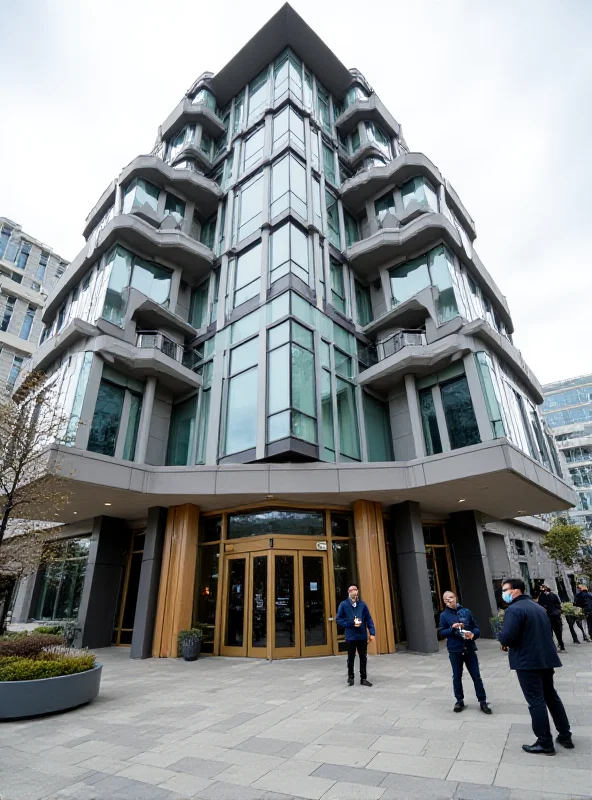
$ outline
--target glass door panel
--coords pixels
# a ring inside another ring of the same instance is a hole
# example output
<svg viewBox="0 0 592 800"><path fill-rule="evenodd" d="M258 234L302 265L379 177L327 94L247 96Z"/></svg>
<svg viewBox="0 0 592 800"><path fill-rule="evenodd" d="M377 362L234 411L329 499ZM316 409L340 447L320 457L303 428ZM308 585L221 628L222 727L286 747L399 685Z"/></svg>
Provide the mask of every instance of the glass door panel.
<svg viewBox="0 0 592 800"><path fill-rule="evenodd" d="M224 655L246 655L246 644L245 627L246 617L245 612L247 580L247 557L228 558L227 565L227 582L224 637L223 642Z"/></svg>
<svg viewBox="0 0 592 800"><path fill-rule="evenodd" d="M325 555L311 555L300 553L300 599L301 627L302 633L300 645L300 656L325 655L332 655L332 643L327 631L329 602L328 593L327 559Z"/></svg>
<svg viewBox="0 0 592 800"><path fill-rule="evenodd" d="M275 658L300 656L297 632L296 603L296 554L286 554L274 553L274 596L273 606L274 654Z"/></svg>
<svg viewBox="0 0 592 800"><path fill-rule="evenodd" d="M251 614L251 628L247 655L265 657L267 649L268 637L268 559L267 555L252 555L251 570L252 579Z"/></svg>

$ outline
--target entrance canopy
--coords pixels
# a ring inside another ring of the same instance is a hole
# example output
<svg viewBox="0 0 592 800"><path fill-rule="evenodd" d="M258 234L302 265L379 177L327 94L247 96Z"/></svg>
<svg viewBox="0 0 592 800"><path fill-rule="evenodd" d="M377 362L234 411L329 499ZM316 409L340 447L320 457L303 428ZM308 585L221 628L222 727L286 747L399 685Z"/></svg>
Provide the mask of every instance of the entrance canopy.
<svg viewBox="0 0 592 800"><path fill-rule="evenodd" d="M472 509L479 510L499 519L565 510L575 504L574 492L567 484L503 438L427 458L403 462L330 464L326 463L286 464L263 464L181 467L165 467L137 464L63 446L53 446L49 451L48 471L61 477L65 489L72 493L72 501L59 515L61 522L73 522L104 514L130 520L145 518L149 507L194 504L207 511L266 501L282 501L334 505L348 505L360 499L373 500L386 506L408 501L418 502L424 510L442 515Z"/></svg>

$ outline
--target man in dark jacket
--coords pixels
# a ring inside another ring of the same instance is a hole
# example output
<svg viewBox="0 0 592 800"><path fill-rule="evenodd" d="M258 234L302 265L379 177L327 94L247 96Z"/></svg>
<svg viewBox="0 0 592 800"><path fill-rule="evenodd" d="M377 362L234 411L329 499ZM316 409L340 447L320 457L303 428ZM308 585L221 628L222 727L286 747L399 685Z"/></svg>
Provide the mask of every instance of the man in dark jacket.
<svg viewBox="0 0 592 800"><path fill-rule="evenodd" d="M538 603L545 609L550 621L552 630L556 637L561 652L565 651L564 643L562 637L562 621L561 617L562 613L561 602L558 596L552 592L548 586L542 585Z"/></svg>
<svg viewBox="0 0 592 800"><path fill-rule="evenodd" d="M475 642L480 636L480 631L469 609L462 607L453 592L447 590L442 597L447 608L441 613L439 626L441 635L446 638L449 657L452 666L453 678L453 688L456 699L455 712L461 712L465 707L462 680L463 667L465 664L473 681L478 702L482 711L487 714L492 713L487 703L485 690L480 674L478 658L476 654L477 648Z"/></svg>
<svg viewBox="0 0 592 800"><path fill-rule="evenodd" d="M578 584L577 588L578 590L574 599L574 605L581 608L586 618L589 638L592 640L592 593L589 591L587 586L583 584Z"/></svg>
<svg viewBox="0 0 592 800"><path fill-rule="evenodd" d="M521 579L513 578L503 582L503 600L510 605L506 610L499 640L504 649L509 649L509 668L515 670L530 712L533 730L538 740L532 745L523 745L523 750L529 753L551 755L555 753L547 710L548 708L558 733L556 741L567 749L573 748L570 726L563 704L554 687L553 678L554 668L562 666L553 639L549 618L542 607L532 601L530 597L524 594L525 584Z"/></svg>
<svg viewBox="0 0 592 800"><path fill-rule="evenodd" d="M359 656L360 673L361 685L369 687L373 685L367 680L367 644L375 638L375 627L368 608L364 602L360 600L358 588L353 584L348 590L348 599L341 602L336 617L336 623L345 629L345 636L348 655L347 659L348 679L348 686L354 685L354 665L356 650Z"/></svg>

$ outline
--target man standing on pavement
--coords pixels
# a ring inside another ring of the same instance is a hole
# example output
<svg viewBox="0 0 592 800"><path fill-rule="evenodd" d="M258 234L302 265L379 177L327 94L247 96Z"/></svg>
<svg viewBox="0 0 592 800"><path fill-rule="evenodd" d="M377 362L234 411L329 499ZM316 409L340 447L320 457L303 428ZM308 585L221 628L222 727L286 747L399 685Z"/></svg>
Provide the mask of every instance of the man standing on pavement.
<svg viewBox="0 0 592 800"><path fill-rule="evenodd" d="M449 657L452 666L453 680L453 688L456 699L454 712L461 712L465 707L462 680L463 668L465 664L473 681L478 702L482 711L487 714L492 714L487 702L485 689L480 674L478 658L476 654L477 648L475 642L480 636L480 631L469 609L465 608L457 602L456 595L451 591L446 591L442 597L447 608L441 613L439 626L441 635L446 638Z"/></svg>
<svg viewBox="0 0 592 800"><path fill-rule="evenodd" d="M525 584L521 579L511 578L503 582L503 599L509 605L505 612L503 624L499 639L504 649L509 649L509 664L511 669L516 671L519 683L529 708L533 730L537 738L535 744L521 746L525 752L535 754L556 755L549 723L548 708L558 733L556 741L567 749L574 749L569 723L563 704L556 691L553 682L554 668L562 666L553 641L549 618L542 607L535 603L529 596L524 594Z"/></svg>
<svg viewBox="0 0 592 800"><path fill-rule="evenodd" d="M592 640L592 595L585 584L578 584L577 587L578 590L574 599L574 605L582 609L585 616L585 624L587 624L589 640ZM584 631L582 630L585 640L586 638Z"/></svg>
<svg viewBox="0 0 592 800"><path fill-rule="evenodd" d="M552 592L548 586L542 585L538 603L545 609L550 621L552 630L556 637L561 652L565 652L564 642L562 636L562 623L561 614L562 616L561 602L558 596Z"/></svg>
<svg viewBox="0 0 592 800"><path fill-rule="evenodd" d="M375 639L375 627L368 608L364 602L360 600L357 586L353 585L348 588L348 599L341 602L336 617L336 623L345 629L345 636L348 655L347 659L348 679L348 686L354 686L354 665L356 650L359 656L360 678L360 684L369 687L373 685L367 680L367 647L369 642Z"/></svg>

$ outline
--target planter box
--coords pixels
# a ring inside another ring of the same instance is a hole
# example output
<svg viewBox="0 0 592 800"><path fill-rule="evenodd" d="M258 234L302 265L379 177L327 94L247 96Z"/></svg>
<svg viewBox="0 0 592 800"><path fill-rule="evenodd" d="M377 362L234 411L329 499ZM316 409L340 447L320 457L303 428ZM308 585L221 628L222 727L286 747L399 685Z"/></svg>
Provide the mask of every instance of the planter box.
<svg viewBox="0 0 592 800"><path fill-rule="evenodd" d="M0 681L0 721L32 717L71 709L92 701L99 693L102 663L87 671L71 675L26 681Z"/></svg>

